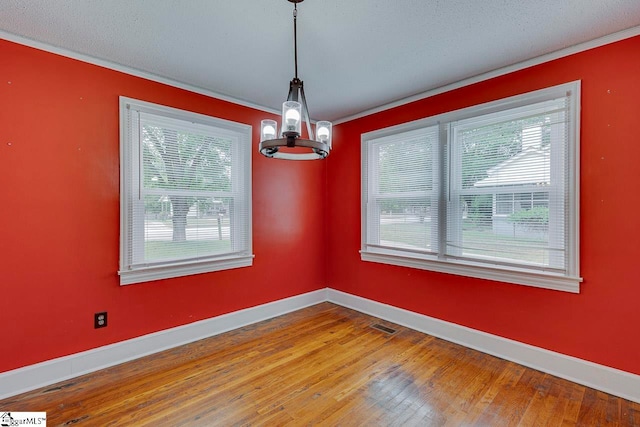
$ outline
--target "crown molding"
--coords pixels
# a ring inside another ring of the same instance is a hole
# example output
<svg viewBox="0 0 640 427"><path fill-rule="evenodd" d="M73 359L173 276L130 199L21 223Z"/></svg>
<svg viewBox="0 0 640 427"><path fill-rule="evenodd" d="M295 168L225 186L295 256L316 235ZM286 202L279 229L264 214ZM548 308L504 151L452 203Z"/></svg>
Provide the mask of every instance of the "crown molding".
<svg viewBox="0 0 640 427"><path fill-rule="evenodd" d="M404 98L370 109L331 121L336 125L350 121L436 95L514 72L557 59L640 35L640 26L636 26L614 33L514 64L468 78ZM0 38L13 42L106 68L189 91L273 114L279 115L280 111L182 82L163 77L127 66L55 46L4 31L0 29Z"/></svg>
<svg viewBox="0 0 640 427"><path fill-rule="evenodd" d="M99 66L126 74L185 90L254 109L277 115L281 114L281 111L256 104L251 102L236 98L220 93L161 76L117 63L73 51L0 30L0 39L31 47L51 53Z"/></svg>
<svg viewBox="0 0 640 427"><path fill-rule="evenodd" d="M408 97L351 115L337 119L333 121L334 126L343 123L354 120L406 104L487 80L558 59L595 48L640 35L640 26L630 28L582 43L565 48L511 65L474 76L443 86L413 95Z"/></svg>

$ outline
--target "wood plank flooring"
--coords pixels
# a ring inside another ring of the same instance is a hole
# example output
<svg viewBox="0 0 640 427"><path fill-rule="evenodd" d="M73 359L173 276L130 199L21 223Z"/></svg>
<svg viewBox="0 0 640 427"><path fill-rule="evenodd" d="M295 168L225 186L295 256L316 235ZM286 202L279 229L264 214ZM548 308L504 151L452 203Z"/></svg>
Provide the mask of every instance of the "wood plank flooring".
<svg viewBox="0 0 640 427"><path fill-rule="evenodd" d="M0 411L47 411L47 426L229 426L242 425L411 426L640 426L640 405L454 344L329 303L323 303L293 313L7 399L0 401ZM389 334L370 327L377 323L395 329L397 333Z"/></svg>

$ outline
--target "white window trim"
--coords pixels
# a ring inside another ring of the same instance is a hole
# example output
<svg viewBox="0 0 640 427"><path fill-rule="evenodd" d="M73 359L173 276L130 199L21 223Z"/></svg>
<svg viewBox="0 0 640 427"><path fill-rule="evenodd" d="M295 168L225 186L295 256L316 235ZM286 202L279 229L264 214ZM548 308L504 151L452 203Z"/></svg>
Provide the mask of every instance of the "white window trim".
<svg viewBox="0 0 640 427"><path fill-rule="evenodd" d="M519 107L571 94L569 107L573 114L569 126L569 134L567 167L569 168L568 185L571 190L567 196L568 217L566 246L567 250L567 271L564 275L553 271L530 270L526 268L484 264L452 259L440 259L436 256L422 253L376 247L367 243L367 217L372 214L367 211L368 189L362 186L361 223L361 260L491 280L529 286L579 293L582 279L579 275L579 231L580 227L579 220L580 190L579 185L580 167L580 80L556 86L458 110L362 134L361 139L361 174L367 173L370 141L432 126Z"/></svg>
<svg viewBox="0 0 640 427"><path fill-rule="evenodd" d="M253 264L252 243L251 174L251 148L252 126L170 107L120 96L119 100L120 122L120 268L118 272L120 279L120 286L150 281L250 266ZM240 174L247 194L246 225L235 232L247 235L247 250L209 258L159 263L145 266L128 267L131 256L128 249L126 231L133 220L128 214L128 207L136 190L135 185L129 185L129 180L135 178L126 176L132 162L140 163L139 154L127 155L132 145L139 144L136 137L128 138L127 134L132 118L129 112L131 109L175 119L191 121L196 128L203 125L216 127L233 138L238 139L238 144L233 145L239 149L244 159L244 171L233 171Z"/></svg>

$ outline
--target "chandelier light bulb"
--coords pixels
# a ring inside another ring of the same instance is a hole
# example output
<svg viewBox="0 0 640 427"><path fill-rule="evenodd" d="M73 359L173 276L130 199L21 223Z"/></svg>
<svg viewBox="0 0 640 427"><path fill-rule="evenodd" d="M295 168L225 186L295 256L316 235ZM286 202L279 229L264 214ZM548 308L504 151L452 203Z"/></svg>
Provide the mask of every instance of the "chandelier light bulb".
<svg viewBox="0 0 640 427"><path fill-rule="evenodd" d="M276 138L277 130L276 132L277 126L277 122L274 120L261 120L261 142L267 140L271 140Z"/></svg>
<svg viewBox="0 0 640 427"><path fill-rule="evenodd" d="M316 125L316 140L323 143L328 145L330 149L331 145L332 127L332 123L327 121L318 121Z"/></svg>
<svg viewBox="0 0 640 427"><path fill-rule="evenodd" d="M322 141L326 141L328 139L329 135L329 129L326 127L320 127L317 131L317 135L320 140Z"/></svg>
<svg viewBox="0 0 640 427"><path fill-rule="evenodd" d="M285 115L287 125L295 125L300 119L300 113L294 109L288 109Z"/></svg>
<svg viewBox="0 0 640 427"><path fill-rule="evenodd" d="M275 136L276 132L274 127L269 125L267 125L263 130L263 135L265 139L271 139L275 138Z"/></svg>
<svg viewBox="0 0 640 427"><path fill-rule="evenodd" d="M300 136L301 130L301 111L302 107L300 103L296 101L285 101L283 104L282 115L283 123L282 130L283 134L287 133L295 133Z"/></svg>

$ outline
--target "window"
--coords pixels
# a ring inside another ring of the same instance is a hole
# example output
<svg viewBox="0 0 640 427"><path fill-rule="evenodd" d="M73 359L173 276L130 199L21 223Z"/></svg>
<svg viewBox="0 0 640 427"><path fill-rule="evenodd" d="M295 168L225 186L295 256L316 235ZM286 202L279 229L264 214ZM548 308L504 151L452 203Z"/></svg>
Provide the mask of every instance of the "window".
<svg viewBox="0 0 640 427"><path fill-rule="evenodd" d="M251 126L227 121L190 112L121 97L120 101L121 155L121 222L120 277L121 285L252 265L251 212Z"/></svg>
<svg viewBox="0 0 640 427"><path fill-rule="evenodd" d="M548 192L529 192L527 193L499 193L495 195L495 209L493 213L494 217L499 216L503 216L508 217L517 212L524 210L530 210L534 207L539 207L548 209Z"/></svg>
<svg viewBox="0 0 640 427"><path fill-rule="evenodd" d="M578 208L579 186L579 82L574 82L369 133L362 135L362 243L361 258L365 260L574 292L579 292L579 215Z"/></svg>

